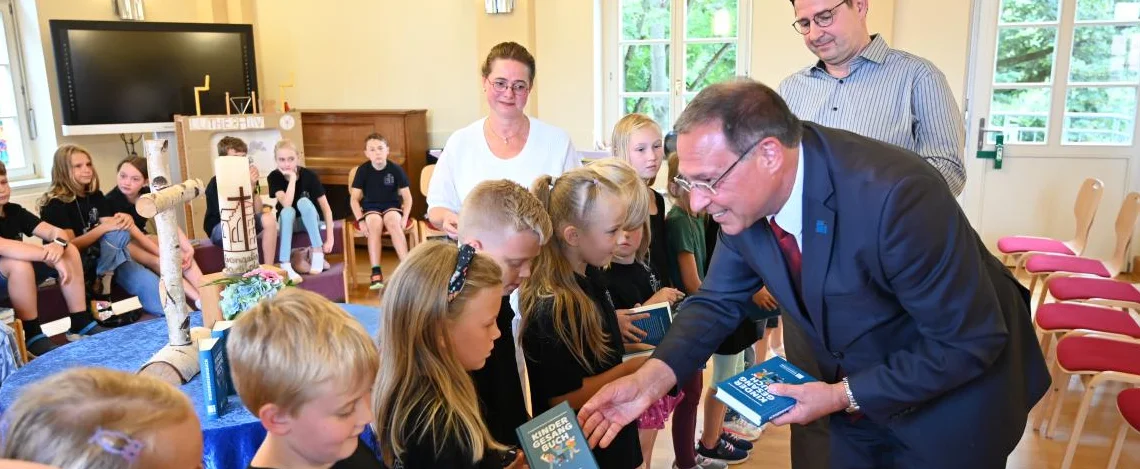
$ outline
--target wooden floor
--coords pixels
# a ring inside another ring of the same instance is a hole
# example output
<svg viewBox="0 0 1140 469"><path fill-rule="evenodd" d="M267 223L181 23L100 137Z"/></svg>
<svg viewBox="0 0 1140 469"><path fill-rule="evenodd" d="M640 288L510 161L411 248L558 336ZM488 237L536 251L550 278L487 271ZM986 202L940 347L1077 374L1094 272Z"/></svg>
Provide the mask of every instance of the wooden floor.
<svg viewBox="0 0 1140 469"><path fill-rule="evenodd" d="M1106 468L1112 445L1122 420L1116 409L1115 398L1121 387L1110 386L1099 390L1094 398L1073 463L1072 469L1101 469ZM1021 441L1009 460L1008 469L1052 469L1060 467L1081 397L1081 391L1076 382L1071 382L1065 397L1063 412L1053 439L1047 439L1027 428ZM785 427L769 427L758 441L750 459L743 463L731 467L741 469L786 469L791 467L789 452L789 430ZM358 264L355 269L363 285L351 293L351 303L379 304L379 294L366 288L369 269L366 250L361 247L357 254ZM672 440L668 428L660 432L655 446L652 464L645 469L670 469L673 463ZM1140 469L1140 434L1130 431L1117 469ZM386 276L390 276L397 263L394 251L385 250L382 264Z"/></svg>

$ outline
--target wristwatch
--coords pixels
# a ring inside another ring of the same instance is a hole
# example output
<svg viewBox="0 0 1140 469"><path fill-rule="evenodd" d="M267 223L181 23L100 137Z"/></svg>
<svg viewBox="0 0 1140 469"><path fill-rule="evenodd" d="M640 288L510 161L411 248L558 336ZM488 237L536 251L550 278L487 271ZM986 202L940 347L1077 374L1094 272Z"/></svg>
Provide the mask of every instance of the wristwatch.
<svg viewBox="0 0 1140 469"><path fill-rule="evenodd" d="M849 406L844 410L848 413L856 413L860 411L860 407L855 398L851 390L849 382L847 377L844 377L841 381L845 392L847 397L849 401Z"/></svg>
<svg viewBox="0 0 1140 469"><path fill-rule="evenodd" d="M53 242L65 248L69 245L68 241L62 238L56 237Z"/></svg>

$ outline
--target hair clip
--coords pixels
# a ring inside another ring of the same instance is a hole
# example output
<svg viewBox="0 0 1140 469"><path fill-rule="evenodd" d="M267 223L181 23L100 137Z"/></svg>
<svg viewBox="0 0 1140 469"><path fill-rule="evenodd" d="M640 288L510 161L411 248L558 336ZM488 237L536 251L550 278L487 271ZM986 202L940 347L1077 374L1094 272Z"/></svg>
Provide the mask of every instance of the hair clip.
<svg viewBox="0 0 1140 469"><path fill-rule="evenodd" d="M99 427L88 441L89 444L93 444L100 447L107 453L120 456L130 464L134 463L142 452L146 444L139 440L135 439L124 433L111 430L106 430Z"/></svg>
<svg viewBox="0 0 1140 469"><path fill-rule="evenodd" d="M464 287L466 279L468 268L475 254L475 248L469 244L464 244L459 248L455 270L451 277L448 286L448 302L452 301Z"/></svg>

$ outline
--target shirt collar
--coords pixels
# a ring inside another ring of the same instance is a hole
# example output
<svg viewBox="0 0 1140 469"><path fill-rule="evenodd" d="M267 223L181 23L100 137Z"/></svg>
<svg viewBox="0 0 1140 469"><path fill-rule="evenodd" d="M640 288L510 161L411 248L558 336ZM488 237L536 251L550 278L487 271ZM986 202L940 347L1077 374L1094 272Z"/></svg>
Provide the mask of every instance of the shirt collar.
<svg viewBox="0 0 1140 469"><path fill-rule="evenodd" d="M788 199L776 214L772 215L769 219L775 219L776 223L785 231L799 238L802 232L803 180L804 176L805 156L802 141L799 147L799 158L795 180L790 194Z"/></svg>
<svg viewBox="0 0 1140 469"><path fill-rule="evenodd" d="M874 34L871 41L858 56L877 64L882 64L885 60L890 49L885 40L878 34ZM816 70L822 71L826 73L826 64L821 60L817 60L814 66L804 71L809 76Z"/></svg>

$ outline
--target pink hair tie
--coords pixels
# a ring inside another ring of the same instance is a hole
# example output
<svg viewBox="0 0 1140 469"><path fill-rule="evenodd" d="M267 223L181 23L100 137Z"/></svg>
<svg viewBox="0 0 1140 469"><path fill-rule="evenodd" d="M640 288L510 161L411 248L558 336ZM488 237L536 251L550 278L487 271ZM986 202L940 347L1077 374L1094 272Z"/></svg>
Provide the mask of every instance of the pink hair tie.
<svg viewBox="0 0 1140 469"><path fill-rule="evenodd" d="M145 447L145 445L142 441L135 439L124 433L116 431L103 429L99 427L88 441L88 443L98 446L107 453L120 456L130 464L135 462Z"/></svg>

